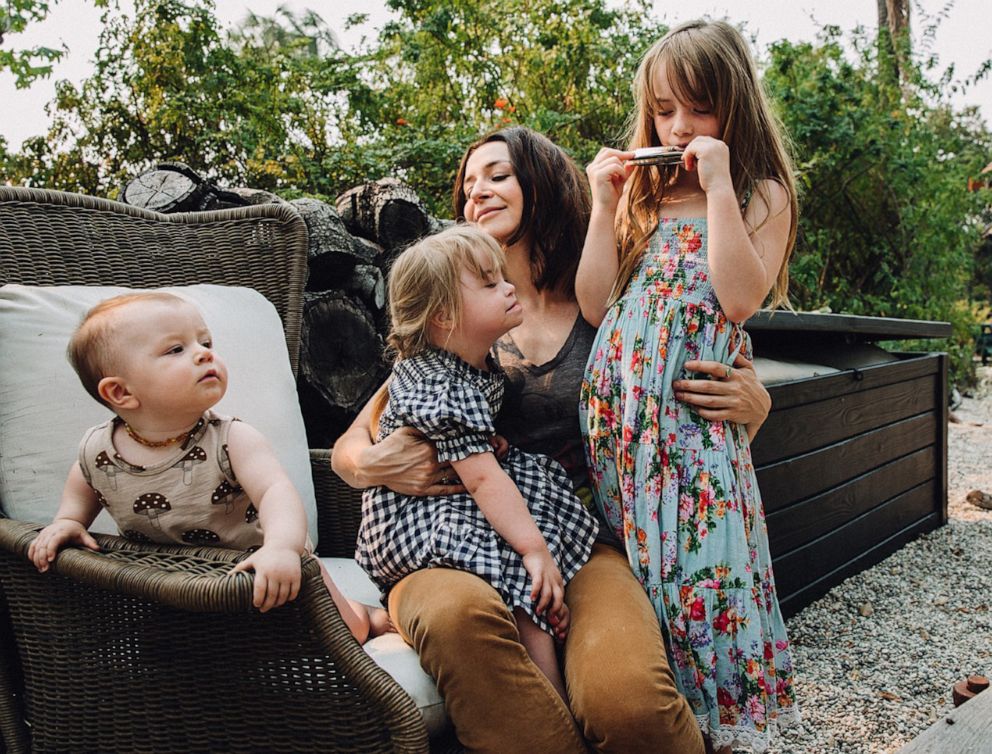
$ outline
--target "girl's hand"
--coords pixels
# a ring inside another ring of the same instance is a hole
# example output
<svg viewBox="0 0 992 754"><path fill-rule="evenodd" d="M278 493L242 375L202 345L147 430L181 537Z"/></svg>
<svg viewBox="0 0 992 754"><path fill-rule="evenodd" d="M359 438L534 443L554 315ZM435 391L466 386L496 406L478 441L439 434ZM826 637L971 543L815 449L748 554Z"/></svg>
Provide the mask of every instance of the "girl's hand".
<svg viewBox="0 0 992 754"><path fill-rule="evenodd" d="M535 613L543 616L547 610L553 617L559 615L564 605L564 580L548 549L544 546L538 550L533 551L522 556L524 566L532 581L531 599L536 602Z"/></svg>
<svg viewBox="0 0 992 754"><path fill-rule="evenodd" d="M77 521L68 519L56 519L53 523L43 529L29 545L28 557L40 573L46 572L61 548L68 544L78 544L94 551L99 551L100 547L82 524Z"/></svg>
<svg viewBox="0 0 992 754"><path fill-rule="evenodd" d="M633 151L623 151L603 147L591 163L587 166L586 171L592 194L594 207L600 207L614 215L623 191L624 184L635 167L626 162L635 156Z"/></svg>
<svg viewBox="0 0 992 754"><path fill-rule="evenodd" d="M415 496L440 495L466 491L450 465L438 463L435 446L413 428L403 426L399 428L381 441L369 447L363 454L362 473L382 485L400 494Z"/></svg>
<svg viewBox="0 0 992 754"><path fill-rule="evenodd" d="M699 183L703 191L707 193L715 189L729 188L733 192L733 185L730 173L729 147L723 141L707 136L697 136L686 147L683 158L686 170L697 170Z"/></svg>
<svg viewBox="0 0 992 754"><path fill-rule="evenodd" d="M263 546L232 569L231 573L254 570L255 574L253 596L253 605L263 613L297 598L301 584L301 566L300 555L288 547Z"/></svg>

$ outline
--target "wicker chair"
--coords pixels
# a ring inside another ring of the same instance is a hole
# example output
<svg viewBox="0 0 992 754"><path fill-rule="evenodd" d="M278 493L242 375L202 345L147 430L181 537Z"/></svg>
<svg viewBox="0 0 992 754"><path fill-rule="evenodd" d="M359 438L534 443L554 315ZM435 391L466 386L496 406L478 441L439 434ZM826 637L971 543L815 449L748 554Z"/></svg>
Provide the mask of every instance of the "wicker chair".
<svg viewBox="0 0 992 754"><path fill-rule="evenodd" d="M42 576L26 561L27 547L41 526L0 518L0 751L233 751L300 752L429 751L428 735L414 703L353 639L322 584L317 563L309 558L303 566L304 585L298 600L263 617L251 607L251 580L223 578L241 553L212 548L137 545L116 537L99 536L102 553L70 548L61 553L50 573ZM269 205L210 213L163 216L109 201L51 191L0 187L0 284L161 286L206 283L252 286L272 301L281 315L295 372L307 259L305 223L289 206ZM318 499L320 555L351 557L359 513L356 496L334 480L326 451L311 453Z"/></svg>

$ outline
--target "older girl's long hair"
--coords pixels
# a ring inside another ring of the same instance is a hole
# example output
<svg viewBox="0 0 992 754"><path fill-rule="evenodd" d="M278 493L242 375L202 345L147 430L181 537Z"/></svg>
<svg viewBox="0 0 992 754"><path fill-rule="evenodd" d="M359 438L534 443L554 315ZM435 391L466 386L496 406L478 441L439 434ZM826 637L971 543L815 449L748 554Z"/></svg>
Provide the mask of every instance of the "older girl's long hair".
<svg viewBox="0 0 992 754"><path fill-rule="evenodd" d="M721 139L730 147L730 173L739 202L756 193L770 207L769 199L758 188L762 180L773 179L785 187L790 199L790 230L786 253L771 292L772 307L788 302L788 262L795 242L798 214L794 169L781 125L771 109L746 42L738 30L724 21L695 20L672 29L647 51L637 70L633 86L635 109L628 127L628 149L661 145L653 123L659 104L653 85L663 64L675 95L684 103L698 103L713 111L722 127ZM667 186L675 179L676 167L635 170L620 201L616 220L620 265L611 299L615 301L627 286L656 227L659 204Z"/></svg>

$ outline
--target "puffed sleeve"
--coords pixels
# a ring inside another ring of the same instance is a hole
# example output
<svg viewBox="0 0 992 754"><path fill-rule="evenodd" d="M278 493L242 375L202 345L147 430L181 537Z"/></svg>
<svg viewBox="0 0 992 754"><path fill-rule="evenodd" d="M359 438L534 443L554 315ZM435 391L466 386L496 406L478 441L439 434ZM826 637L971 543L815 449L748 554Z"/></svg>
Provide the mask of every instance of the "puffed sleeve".
<svg viewBox="0 0 992 754"><path fill-rule="evenodd" d="M394 391L395 379L390 386L390 405L400 423L415 428L435 443L439 462L458 461L474 454L493 451L489 439L495 431L489 405L482 391L470 382L449 377L444 379L430 378Z"/></svg>

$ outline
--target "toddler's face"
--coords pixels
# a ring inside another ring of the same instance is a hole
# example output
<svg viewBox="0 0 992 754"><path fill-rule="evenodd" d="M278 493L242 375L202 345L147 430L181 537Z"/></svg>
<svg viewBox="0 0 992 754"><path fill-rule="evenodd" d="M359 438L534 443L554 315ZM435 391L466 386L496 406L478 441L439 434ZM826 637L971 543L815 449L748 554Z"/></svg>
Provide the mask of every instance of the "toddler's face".
<svg viewBox="0 0 992 754"><path fill-rule="evenodd" d="M484 276L480 278L473 270L463 268L460 273L461 302L461 315L459 326L464 332L490 344L511 329L521 324L523 317L523 310L516 297L515 287L504 278L500 270L491 268L491 263L485 262L480 255L479 261L483 263Z"/></svg>
<svg viewBox="0 0 992 754"><path fill-rule="evenodd" d="M205 411L220 401L226 391L227 371L224 363L214 351L211 336L198 310L190 304L150 301L133 303L115 314L122 318L117 349L120 376L124 379L131 393L138 397L142 409L166 413L173 411Z"/></svg>

